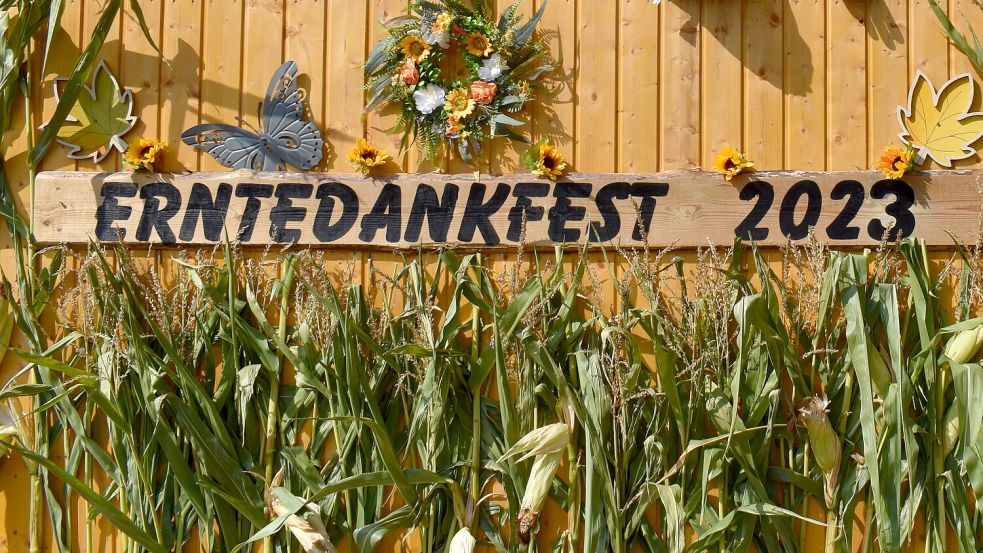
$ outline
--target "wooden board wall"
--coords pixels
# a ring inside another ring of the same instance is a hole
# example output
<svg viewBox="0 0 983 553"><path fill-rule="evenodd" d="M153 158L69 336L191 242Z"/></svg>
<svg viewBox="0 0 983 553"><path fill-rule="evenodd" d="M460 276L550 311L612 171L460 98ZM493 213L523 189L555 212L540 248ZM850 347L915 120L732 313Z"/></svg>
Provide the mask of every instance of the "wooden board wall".
<svg viewBox="0 0 983 553"><path fill-rule="evenodd" d="M540 27L556 59L562 63L543 101L527 114L534 136L551 135L579 172L653 172L710 166L715 153L726 144L746 150L759 169L819 171L869 169L885 145L897 142L896 112L917 69L938 83L971 68L965 57L946 42L926 0L666 0L658 7L645 0L551 0ZM167 143L164 171L219 170L214 160L181 144L179 136L191 124L234 121L236 115L255 123L256 107L275 68L287 58L298 61L314 119L323 129L327 150L319 172L351 172L344 156L358 138L367 137L395 153L399 141L383 132L396 120L392 114L362 116L361 62L381 33L380 21L400 14L406 0L139 0L166 62L148 45L126 4L101 54L123 85L134 92L139 123L129 136L154 136ZM95 23L104 0L66 0L63 26L43 74L36 58L30 121L19 108L13 122L15 128L38 128L55 109L51 80L69 71ZM21 462L0 462L0 550L25 551L27 479ZM25 133L3 143L8 172L23 214L30 209ZM387 272L400 258L387 252L330 253L340 267L355 258L362 280L369 282L375 269ZM40 170L120 171L122 157L114 153L98 164L67 159L56 144ZM482 160L484 172L518 172L520 152L511 143L499 143ZM976 0L941 0L943 7L958 15L983 31L983 12ZM137 253L166 274L172 249ZM398 161L410 173L435 169L412 151ZM0 236L0 258L6 275L12 275L9 237ZM515 260L516 254L494 254L486 261L498 271ZM449 161L441 169L454 172L469 171L461 162ZM526 0L523 12L530 15L544 0ZM960 167L983 167L979 156L959 162ZM16 367L9 356L0 377L7 378ZM108 533L101 543L110 551L117 545ZM597 275L612 274L600 266Z"/></svg>

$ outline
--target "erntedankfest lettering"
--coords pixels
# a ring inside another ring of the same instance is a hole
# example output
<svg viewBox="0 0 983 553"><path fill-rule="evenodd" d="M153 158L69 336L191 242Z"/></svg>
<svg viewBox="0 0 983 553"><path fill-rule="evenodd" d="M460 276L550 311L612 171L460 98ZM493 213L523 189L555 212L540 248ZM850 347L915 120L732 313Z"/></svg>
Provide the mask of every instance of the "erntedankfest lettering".
<svg viewBox="0 0 983 553"><path fill-rule="evenodd" d="M936 240L951 241L946 229L976 231L980 202L973 173L921 174L900 180L884 179L879 173L758 173L733 184L706 173L646 175L573 175L563 182L540 181L519 176L475 180L472 176L408 175L388 180L318 175L237 172L166 175L43 173L39 178L37 240L44 242L80 241L179 244L211 244L228 239L246 244L283 244L411 247L417 245L455 244L482 247L508 247L522 242L530 245L602 243L620 246L695 246L730 243L735 237L767 242L806 239L809 235L840 244L875 244L882 238L914 235Z"/></svg>

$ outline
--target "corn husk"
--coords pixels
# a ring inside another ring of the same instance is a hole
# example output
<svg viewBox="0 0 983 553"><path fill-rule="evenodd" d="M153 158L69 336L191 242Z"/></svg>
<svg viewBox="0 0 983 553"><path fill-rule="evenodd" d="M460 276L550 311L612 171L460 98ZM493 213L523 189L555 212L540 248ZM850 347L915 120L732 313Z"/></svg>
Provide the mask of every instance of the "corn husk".
<svg viewBox="0 0 983 553"><path fill-rule="evenodd" d="M825 498L827 505L831 505L838 475L842 451L841 440L831 425L827 415L829 401L824 397L813 396L807 399L799 411L807 430L811 447L818 466L823 471L826 483L825 492Z"/></svg>
<svg viewBox="0 0 983 553"><path fill-rule="evenodd" d="M945 350L945 355L954 362L963 364L973 360L983 345L983 325L976 327L978 328L958 332L947 344Z"/></svg>
<svg viewBox="0 0 983 553"><path fill-rule="evenodd" d="M943 433L941 438L944 455L942 456L947 456L951 453L955 446L961 433L961 428L957 404L952 404L944 416L943 425Z"/></svg>
<svg viewBox="0 0 983 553"><path fill-rule="evenodd" d="M448 553L473 553L476 544L476 540L467 527L463 527L454 535L451 541Z"/></svg>
<svg viewBox="0 0 983 553"><path fill-rule="evenodd" d="M878 348L870 347L868 350L868 363L871 379L875 390L880 397L886 397L888 389L893 379L883 353Z"/></svg>
<svg viewBox="0 0 983 553"><path fill-rule="evenodd" d="M4 405L0 405L0 458L6 457L9 453L10 449L3 443L12 443L16 438L18 434L18 430L10 409Z"/></svg>
<svg viewBox="0 0 983 553"><path fill-rule="evenodd" d="M562 457L562 452L554 452L541 455L536 457L522 501L518 519L520 543L529 543L531 533L537 522L539 514L543 507Z"/></svg>
<svg viewBox="0 0 983 553"><path fill-rule="evenodd" d="M304 515L292 514L287 517L284 524L298 541L305 553L338 553L330 541L327 530L322 521L319 507L315 504L310 504L304 507ZM298 500L286 490L276 486L282 481L283 475L282 468L273 479L272 486L266 493L267 506L273 517L278 517L292 511L282 503L278 495L282 493L293 500Z"/></svg>
<svg viewBox="0 0 983 553"><path fill-rule="evenodd" d="M556 423L532 430L516 442L498 461L502 462L517 455L522 454L516 461L517 462L533 457L563 451L569 443L570 437L570 429L566 423Z"/></svg>

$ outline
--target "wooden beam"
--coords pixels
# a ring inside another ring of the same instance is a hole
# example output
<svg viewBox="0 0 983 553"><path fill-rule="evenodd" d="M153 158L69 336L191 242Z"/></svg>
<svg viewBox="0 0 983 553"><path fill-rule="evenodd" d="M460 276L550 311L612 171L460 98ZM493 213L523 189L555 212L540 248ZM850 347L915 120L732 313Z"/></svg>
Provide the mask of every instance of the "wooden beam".
<svg viewBox="0 0 983 553"><path fill-rule="evenodd" d="M581 244L596 236L608 247L695 247L731 244L736 236L768 245L808 239L810 233L832 246L875 246L883 237L916 236L935 246L975 242L981 223L981 198L978 186L983 173L971 171L923 172L892 181L875 172L756 172L728 182L717 174L697 172L649 174L572 174L556 184L526 175L485 176L476 182L472 175L402 175L379 179L350 175L240 172L169 174L46 172L37 176L36 239L42 243L114 242L207 245L229 238L247 245L282 243L345 248L408 248L441 244L480 247L514 248L520 241L526 245Z"/></svg>

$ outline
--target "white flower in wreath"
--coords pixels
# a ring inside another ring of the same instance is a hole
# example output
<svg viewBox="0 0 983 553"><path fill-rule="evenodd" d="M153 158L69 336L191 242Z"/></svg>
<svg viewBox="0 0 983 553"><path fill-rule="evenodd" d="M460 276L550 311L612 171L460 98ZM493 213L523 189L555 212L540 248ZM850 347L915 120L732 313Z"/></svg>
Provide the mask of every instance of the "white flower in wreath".
<svg viewBox="0 0 983 553"><path fill-rule="evenodd" d="M430 83L425 86L416 90L413 94L413 98L417 110L426 115L443 106L446 93L445 89L433 83Z"/></svg>
<svg viewBox="0 0 983 553"><path fill-rule="evenodd" d="M503 72L509 69L502 58L500 54L496 53L491 56L482 62L482 67L478 67L478 75L481 80L490 82L495 80L501 76Z"/></svg>
<svg viewBox="0 0 983 553"><path fill-rule="evenodd" d="M435 32L429 29L424 29L422 34L424 41L433 46L438 46L443 49L448 49L449 47L450 34L449 30L445 30L442 32Z"/></svg>

